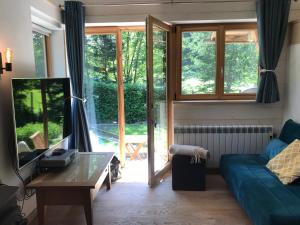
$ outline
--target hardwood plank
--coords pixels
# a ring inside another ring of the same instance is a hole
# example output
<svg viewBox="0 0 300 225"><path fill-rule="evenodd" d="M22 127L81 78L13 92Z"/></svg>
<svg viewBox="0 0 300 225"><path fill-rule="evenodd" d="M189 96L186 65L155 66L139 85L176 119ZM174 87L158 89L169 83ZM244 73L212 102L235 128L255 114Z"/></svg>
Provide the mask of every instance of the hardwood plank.
<svg viewBox="0 0 300 225"><path fill-rule="evenodd" d="M130 225L134 224L151 225L163 225L167 224L172 225L217 225L221 224L226 225L252 225L247 216L238 204L227 187L223 179L220 175L207 175L207 191L202 192L172 191L171 182L171 177L169 174L159 185L154 188L149 188L146 183L126 183L118 182L112 185L112 188L108 193L104 187L99 192L93 204L94 225ZM70 206L47 206L47 217L44 225L86 225L83 207ZM29 225L38 225L37 220Z"/></svg>

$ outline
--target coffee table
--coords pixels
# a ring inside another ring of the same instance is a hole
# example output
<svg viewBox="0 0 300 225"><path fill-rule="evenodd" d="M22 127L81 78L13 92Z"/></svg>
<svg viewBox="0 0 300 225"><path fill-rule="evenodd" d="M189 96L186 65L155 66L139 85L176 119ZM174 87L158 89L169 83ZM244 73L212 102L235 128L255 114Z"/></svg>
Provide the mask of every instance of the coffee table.
<svg viewBox="0 0 300 225"><path fill-rule="evenodd" d="M101 186L105 181L108 191L111 187L110 164L114 153L110 152L106 152L104 153L79 153L71 164L66 168L60 171L54 172L50 172L38 177L28 184L26 188L32 188L36 189L37 208L39 225L44 225L45 206L50 205L82 205L84 208L87 225L93 225L92 202Z"/></svg>

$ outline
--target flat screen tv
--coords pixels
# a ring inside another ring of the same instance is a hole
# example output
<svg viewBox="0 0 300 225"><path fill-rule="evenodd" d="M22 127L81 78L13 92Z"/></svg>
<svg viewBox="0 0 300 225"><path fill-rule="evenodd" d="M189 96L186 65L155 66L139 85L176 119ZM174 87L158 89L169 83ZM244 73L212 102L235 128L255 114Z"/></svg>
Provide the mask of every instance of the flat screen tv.
<svg viewBox="0 0 300 225"><path fill-rule="evenodd" d="M12 87L13 107L15 131L15 140L17 157L16 163L19 169L29 164L44 154L48 150L55 147L71 134L71 103L70 82L69 78L36 78L18 79L12 79Z"/></svg>

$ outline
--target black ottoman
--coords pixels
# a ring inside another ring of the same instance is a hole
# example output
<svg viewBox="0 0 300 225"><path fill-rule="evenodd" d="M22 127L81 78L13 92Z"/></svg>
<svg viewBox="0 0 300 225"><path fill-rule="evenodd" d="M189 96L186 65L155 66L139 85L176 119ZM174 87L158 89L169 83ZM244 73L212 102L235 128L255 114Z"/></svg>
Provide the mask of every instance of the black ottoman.
<svg viewBox="0 0 300 225"><path fill-rule="evenodd" d="M204 191L205 189L205 185L206 165L206 160L201 159L201 163L191 163L192 156L180 155L174 155L172 161L172 186L173 190L197 191Z"/></svg>

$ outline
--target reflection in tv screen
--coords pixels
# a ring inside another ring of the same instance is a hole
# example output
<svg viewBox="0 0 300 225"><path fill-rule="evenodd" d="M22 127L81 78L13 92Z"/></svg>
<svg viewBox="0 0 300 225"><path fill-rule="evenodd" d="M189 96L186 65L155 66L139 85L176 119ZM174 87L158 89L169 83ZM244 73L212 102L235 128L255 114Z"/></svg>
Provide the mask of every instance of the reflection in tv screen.
<svg viewBox="0 0 300 225"><path fill-rule="evenodd" d="M12 84L13 98L14 102L15 124L18 157L19 161L19 168L33 160L46 150L55 145L71 133L71 109L70 86L69 78L58 78L56 79L13 79Z"/></svg>

